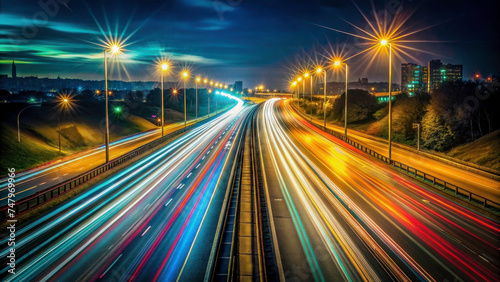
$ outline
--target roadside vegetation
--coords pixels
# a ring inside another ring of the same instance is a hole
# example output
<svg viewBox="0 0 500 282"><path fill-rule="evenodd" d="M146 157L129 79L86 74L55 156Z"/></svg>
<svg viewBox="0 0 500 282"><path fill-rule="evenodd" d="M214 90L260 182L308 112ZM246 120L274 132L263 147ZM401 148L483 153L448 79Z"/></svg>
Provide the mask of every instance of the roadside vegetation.
<svg viewBox="0 0 500 282"><path fill-rule="evenodd" d="M446 83L430 95L425 92L418 92L410 96L405 93L395 96L393 102L393 141L413 146L417 145L417 131L412 125L416 123L421 124L421 148L445 154L451 157L494 169L500 170L498 132L500 128L500 114L497 109L500 104L500 95L499 86L491 83L479 83L471 81L463 82L458 81L454 83ZM388 103L379 103L375 97L364 90L354 89L348 91L348 110L347 114L349 127L368 134L384 138L388 138ZM345 93L336 98L327 100L326 113L328 121L339 126L344 126L344 109ZM312 112L319 118L323 118L323 99L299 102L301 108L308 113Z"/></svg>

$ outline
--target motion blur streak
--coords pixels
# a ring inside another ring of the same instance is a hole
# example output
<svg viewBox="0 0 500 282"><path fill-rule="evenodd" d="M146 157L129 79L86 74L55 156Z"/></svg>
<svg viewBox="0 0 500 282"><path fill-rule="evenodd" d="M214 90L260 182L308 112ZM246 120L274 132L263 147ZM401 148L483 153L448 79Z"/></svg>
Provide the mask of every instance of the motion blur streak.
<svg viewBox="0 0 500 282"><path fill-rule="evenodd" d="M4 281L21 281L48 280L69 281L102 279L109 280L169 280L176 279L199 229L204 227L203 220L209 211L211 217L220 214L219 202L224 193L218 193L218 183L225 180L221 178L224 167L234 156L232 143L239 138L253 106L245 106L241 100L235 98L238 103L233 109L209 122L193 129L167 145L123 169L19 230L16 245L17 262L16 275L3 277ZM2 254L8 254L7 242L5 238L2 243ZM195 251L199 253L206 251L201 248ZM211 246L207 246L208 253Z"/></svg>
<svg viewBox="0 0 500 282"><path fill-rule="evenodd" d="M259 113L259 137L265 176L270 195L278 242L286 278L313 279L317 281L326 280L422 280L435 281L450 280L499 281L499 224L432 192L413 180L398 174L388 167L318 129L310 124L291 108L288 100L273 99L266 102ZM294 259L298 252L292 248L293 244L300 245L308 265L297 271L298 261ZM326 248L328 255L320 254ZM279 198L285 198L283 205Z"/></svg>

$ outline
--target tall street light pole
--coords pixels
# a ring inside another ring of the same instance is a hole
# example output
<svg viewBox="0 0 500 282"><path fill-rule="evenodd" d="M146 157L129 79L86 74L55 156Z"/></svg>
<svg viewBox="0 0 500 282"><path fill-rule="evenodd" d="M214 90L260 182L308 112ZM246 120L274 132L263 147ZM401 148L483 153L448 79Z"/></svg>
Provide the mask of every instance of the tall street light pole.
<svg viewBox="0 0 500 282"><path fill-rule="evenodd" d="M388 137L388 158L390 162L391 160L392 146L392 140L391 136L392 128L392 45L386 39L382 39L380 43L382 45L388 45L389 47L389 84L388 88L389 92L389 118Z"/></svg>
<svg viewBox="0 0 500 282"><path fill-rule="evenodd" d="M164 62L161 66L161 110L162 114L161 121L161 126L162 138L164 135L164 70L165 72L168 68L168 65L165 63Z"/></svg>
<svg viewBox="0 0 500 282"><path fill-rule="evenodd" d="M109 126L108 105L108 94L109 96L108 88L107 67L107 53L110 52L113 54L120 52L120 47L116 45L114 45L110 48L104 50L104 61L105 83L105 104L106 134L105 138L106 156L106 163L110 162L109 161Z"/></svg>
<svg viewBox="0 0 500 282"><path fill-rule="evenodd" d="M324 127L326 130L326 104L327 100L326 93L326 84L327 76L326 69L318 68L317 71L317 73L319 73L323 72L324 74L324 101L323 105L324 115Z"/></svg>
<svg viewBox="0 0 500 282"><path fill-rule="evenodd" d="M345 116L344 114L345 126L345 130L344 134L346 139L347 139L347 124L348 100L348 67L347 63L343 63L345 64L345 70L346 74L345 81L345 106L344 110ZM340 60L336 60L333 65L337 67L342 65L342 63Z"/></svg>
<svg viewBox="0 0 500 282"><path fill-rule="evenodd" d="M187 114L186 97L186 81L188 78L188 72L186 71L184 71L182 75L183 75L184 81L184 111L185 123L185 127L187 127Z"/></svg>
<svg viewBox="0 0 500 282"><path fill-rule="evenodd" d="M212 92L213 81L210 81L210 89L209 89L207 97L208 97L208 116L210 116L210 95Z"/></svg>
<svg viewBox="0 0 500 282"><path fill-rule="evenodd" d="M195 81L195 85L196 97L196 121L198 117L198 82L200 82L200 77L197 77Z"/></svg>
<svg viewBox="0 0 500 282"><path fill-rule="evenodd" d="M62 113L59 113L58 116L58 142L59 152L61 152L61 131L60 114ZM62 104L61 105L64 110L68 104L69 106L69 102L68 98L64 98L61 100Z"/></svg>
<svg viewBox="0 0 500 282"><path fill-rule="evenodd" d="M312 122L313 114L312 102L313 100L313 76L311 73L310 80L310 88L311 94L310 92L311 98L311 120Z"/></svg>
<svg viewBox="0 0 500 282"><path fill-rule="evenodd" d="M22 109L17 116L17 121L18 137L18 143L20 143L20 115L24 110L28 108L37 106L41 106L41 104L36 104L32 105L29 105Z"/></svg>

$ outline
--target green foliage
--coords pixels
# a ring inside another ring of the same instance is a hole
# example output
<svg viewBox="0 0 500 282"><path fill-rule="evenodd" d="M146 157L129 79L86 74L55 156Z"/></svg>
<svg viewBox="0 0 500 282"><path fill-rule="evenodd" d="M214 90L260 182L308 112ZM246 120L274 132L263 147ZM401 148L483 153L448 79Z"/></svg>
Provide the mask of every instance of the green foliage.
<svg viewBox="0 0 500 282"><path fill-rule="evenodd" d="M362 121L367 119L375 112L378 105L377 98L369 94L366 90L354 89L352 90L348 90L348 107L347 118L349 122L357 122ZM332 109L332 113L329 115L331 119L339 121L344 121L345 95L345 93L335 100Z"/></svg>
<svg viewBox="0 0 500 282"><path fill-rule="evenodd" d="M422 120L422 139L424 142L423 144L426 148L437 151L443 151L447 150L453 146L454 140L456 136L452 129L441 116L432 105L429 110L424 116Z"/></svg>
<svg viewBox="0 0 500 282"><path fill-rule="evenodd" d="M376 111L373 115L373 116L376 120L380 120L387 116L387 115L389 111L388 104L387 104L380 109Z"/></svg>

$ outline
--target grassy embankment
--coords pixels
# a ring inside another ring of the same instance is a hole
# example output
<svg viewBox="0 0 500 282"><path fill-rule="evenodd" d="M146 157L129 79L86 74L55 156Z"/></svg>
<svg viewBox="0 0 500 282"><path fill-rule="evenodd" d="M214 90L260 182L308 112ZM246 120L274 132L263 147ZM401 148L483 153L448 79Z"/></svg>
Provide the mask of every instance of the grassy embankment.
<svg viewBox="0 0 500 282"><path fill-rule="evenodd" d="M7 168L14 167L18 171L39 165L43 163L75 153L104 143L105 123L102 103L78 101L78 106L61 114L61 152L59 152L58 138L59 134L58 125L58 112L56 104L45 104L40 107L32 107L25 110L21 115L21 143L17 143L17 124L16 120L18 112L26 105L18 104L0 104L1 127L2 133L0 139L1 153L2 159L0 163L0 174L4 175ZM131 114L119 115L110 113L110 141L129 135L157 127L146 119Z"/></svg>

